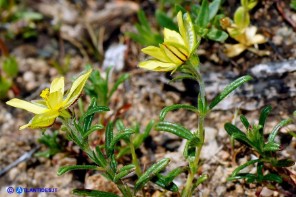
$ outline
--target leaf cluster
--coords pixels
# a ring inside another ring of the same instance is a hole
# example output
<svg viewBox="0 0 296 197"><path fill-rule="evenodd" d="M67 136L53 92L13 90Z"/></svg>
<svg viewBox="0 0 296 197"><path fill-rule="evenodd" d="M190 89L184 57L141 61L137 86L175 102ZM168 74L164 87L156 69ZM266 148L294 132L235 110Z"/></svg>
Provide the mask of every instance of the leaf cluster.
<svg viewBox="0 0 296 197"><path fill-rule="evenodd" d="M96 70L92 72L89 78L90 83L86 84L85 89L86 94L93 98L93 97L97 99L98 105L103 106L108 106L111 98L114 93L122 83L129 78L129 74L126 73L119 76L117 80L115 81L111 87L110 86L110 80L111 68L106 69L106 75L105 79L101 74L100 71Z"/></svg>
<svg viewBox="0 0 296 197"><path fill-rule="evenodd" d="M266 139L264 136L264 128L267 117L270 112L272 108L269 106L263 108L260 115L258 125L255 124L251 125L245 116L241 114L240 119L246 130L246 132L242 131L234 125L230 123L226 123L224 127L227 132L230 136L232 141L236 140L242 143L257 153L255 155L259 155L257 159L251 160L240 166L235 169L232 174L229 178L229 180L244 179L251 183L256 182L260 183L263 182L273 182L282 183L282 178L279 174L273 173L268 173L265 168L269 165L275 168L289 167L296 163L290 159L278 159L275 152L279 151L281 146L279 142L276 141L276 137L278 133L279 129L291 123L291 119L283 120L274 127ZM255 164L257 165L257 172L253 174L254 173L240 173L241 170L249 166ZM266 171L266 173L263 172Z"/></svg>

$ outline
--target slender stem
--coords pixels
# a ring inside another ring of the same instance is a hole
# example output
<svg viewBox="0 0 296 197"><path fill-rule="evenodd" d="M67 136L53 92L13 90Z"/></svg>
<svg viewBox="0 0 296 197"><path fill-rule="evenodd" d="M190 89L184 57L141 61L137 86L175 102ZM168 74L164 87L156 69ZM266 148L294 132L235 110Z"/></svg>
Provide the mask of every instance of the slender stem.
<svg viewBox="0 0 296 197"><path fill-rule="evenodd" d="M130 141L129 144L132 156L132 162L135 166L135 171L138 177L140 177L142 174L140 166L135 150L133 143Z"/></svg>
<svg viewBox="0 0 296 197"><path fill-rule="evenodd" d="M201 151L204 143L204 134L205 136L204 125L205 117L207 113L203 108L206 107L205 87L203 79L198 68L194 70L194 66L193 66L189 64L188 66L189 66L191 71L195 70L195 71L191 73L195 76L196 80L199 84L199 92L200 98L202 102L203 107L199 106L198 105L199 111L198 128L196 132L197 136L199 137L200 143L196 148L194 159L189 161L189 173L186 184L185 188L182 193L182 197L191 197L194 189L193 187L193 183L194 177L197 172L198 168L198 165L200 158Z"/></svg>

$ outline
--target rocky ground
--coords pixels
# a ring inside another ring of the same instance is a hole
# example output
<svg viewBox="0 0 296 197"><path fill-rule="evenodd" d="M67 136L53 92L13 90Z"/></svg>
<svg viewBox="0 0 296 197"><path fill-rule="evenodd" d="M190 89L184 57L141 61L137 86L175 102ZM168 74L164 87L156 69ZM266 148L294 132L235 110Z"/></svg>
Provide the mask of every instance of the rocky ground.
<svg viewBox="0 0 296 197"><path fill-rule="evenodd" d="M122 45L125 50L118 50L124 59L109 60L119 62L111 77L115 79L123 72L129 73L130 77L113 96L110 103L111 113L128 106L120 115L127 126L139 122L143 128L150 120L158 120L158 114L164 106L180 103L194 103L196 99L192 89L197 87L189 83L169 83L168 74L151 72L137 68L137 63L145 57L140 52L141 46L135 43L125 36L124 32L132 29L136 19L136 12L141 8L150 13L157 4L153 1L125 1L121 0L107 1L36 1L27 0L24 5L42 14L44 18L36 24L37 36L31 39L23 39L19 34L12 40L6 40L1 37L6 31L0 31L0 37L4 42L10 54L16 57L19 67L18 76L13 80L14 85L4 100L0 101L0 169L4 168L32 149L39 146L38 139L42 134L39 130L27 130L19 131L18 127L29 121L32 115L24 111L7 106L4 101L16 97L28 100L37 99L41 90L48 86L52 79L62 74L66 77L67 84L69 84L74 75L82 71L87 63L91 63L94 68L102 70L104 62L103 56L109 47ZM233 158L230 140L223 127L226 122L239 122L238 114L243 113L251 120L257 121L261 107L269 104L274 108L266 126L266 133L281 120L292 116L296 106L296 13L289 9L289 1L276 2L267 0L261 2L252 15L252 22L270 41L262 46L271 52L271 56L259 57L247 51L235 58L229 59L223 53L223 44L211 42L202 43L198 51L207 88L207 96L209 100L229 82L241 75L252 74L254 80L240 89L221 104L206 120L206 141L202 154L202 173L207 173L210 177L199 189L195 196L255 196L260 186L243 182L230 182L225 180L237 166L247 160L250 154L236 144L239 154ZM78 164L85 158L76 146L69 143L64 150L50 158L37 157L33 155L27 160L14 167L0 177L0 196L19 196L15 194L7 194L6 190L7 186L38 187L46 187L57 188L59 192L50 194L38 193L31 193L24 196L71 196L72 189L79 188L98 189L118 193L118 189L99 174L92 172L75 172L59 176L55 175L59 166ZM142 165L146 166L164 157L171 158L171 162L168 168L173 169L185 163L182 154L183 141L174 135L152 131L151 135L140 149L139 154ZM285 149L280 152L280 157L290 157L296 161L296 137L292 138L287 132L296 132L296 124L281 130L280 139ZM181 123L191 130L196 129L197 116L190 112L179 110L168 115L167 120ZM285 196L285 189L281 187L277 192L263 187L261 196ZM234 0L229 0L224 3L226 13L234 10L237 5ZM147 188L147 196L160 196L160 191L151 186ZM185 177L184 173L175 180L178 185L184 184ZM58 123L45 132L50 133L59 128ZM296 174L296 165L288 168ZM167 192L166 196L176 196ZM44 145L38 150L45 150ZM59 30L54 28L59 24ZM63 136L62 130L59 135Z"/></svg>

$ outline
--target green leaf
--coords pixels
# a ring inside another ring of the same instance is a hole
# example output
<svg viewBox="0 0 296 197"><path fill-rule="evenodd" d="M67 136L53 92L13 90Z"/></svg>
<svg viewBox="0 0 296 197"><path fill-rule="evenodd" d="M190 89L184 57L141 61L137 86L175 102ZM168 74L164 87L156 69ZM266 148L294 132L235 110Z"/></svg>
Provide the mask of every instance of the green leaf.
<svg viewBox="0 0 296 197"><path fill-rule="evenodd" d="M228 37L228 34L225 32L221 30L217 29L214 27L212 27L209 31L206 36L211 40L220 42L224 42Z"/></svg>
<svg viewBox="0 0 296 197"><path fill-rule="evenodd" d="M104 127L104 126L100 124L95 124L97 125L92 126L89 130L84 133L82 137L85 139L86 138L93 132L99 130L103 129Z"/></svg>
<svg viewBox="0 0 296 197"><path fill-rule="evenodd" d="M293 9L295 12L296 10L296 0L291 0L290 6L292 10Z"/></svg>
<svg viewBox="0 0 296 197"><path fill-rule="evenodd" d="M81 125L83 121L84 122L87 117L95 113L101 112L105 112L110 110L108 107L104 106L97 106L93 107L85 113L83 115L79 120L79 122Z"/></svg>
<svg viewBox="0 0 296 197"><path fill-rule="evenodd" d="M169 164L170 160L171 159L165 158L154 164L149 168L140 176L135 185L135 189L136 191L140 189L148 182L158 173L162 170Z"/></svg>
<svg viewBox="0 0 296 197"><path fill-rule="evenodd" d="M145 12L144 11L140 9L138 13L138 19L142 27L144 27L147 31L151 31L151 29L148 21L145 15Z"/></svg>
<svg viewBox="0 0 296 197"><path fill-rule="evenodd" d="M192 191L201 184L208 179L208 175L206 174L202 174L204 175L199 176L196 181L193 185L192 187Z"/></svg>
<svg viewBox="0 0 296 197"><path fill-rule="evenodd" d="M212 1L209 5L209 20L212 20L216 14L217 14L220 7L221 1L222 0L216 0Z"/></svg>
<svg viewBox="0 0 296 197"><path fill-rule="evenodd" d="M273 173L269 173L265 175L262 180L265 181L269 181L273 182L282 183L283 181L280 175L278 175Z"/></svg>
<svg viewBox="0 0 296 197"><path fill-rule="evenodd" d="M245 163L242 165L241 165L238 167L233 171L231 176L234 177L238 175L240 171L250 165L252 165L258 162L260 162L260 159L256 159L249 161Z"/></svg>
<svg viewBox="0 0 296 197"><path fill-rule="evenodd" d="M250 141L247 137L245 133L244 133L239 129L235 126L230 123L226 123L224 126L225 129L228 134L235 139L245 144L246 145L251 146L252 148L252 143Z"/></svg>
<svg viewBox="0 0 296 197"><path fill-rule="evenodd" d="M233 91L246 82L252 79L252 77L248 75L244 76L243 76L237 79L227 86L224 89L221 93L216 96L210 104L209 107L209 109L212 109L227 96Z"/></svg>
<svg viewBox="0 0 296 197"><path fill-rule="evenodd" d="M196 147L199 145L200 145L201 141L200 140L197 136L194 136L193 138L187 141L185 146L183 154L186 159L190 157L195 158Z"/></svg>
<svg viewBox="0 0 296 197"><path fill-rule="evenodd" d="M290 119L285 119L287 120L283 120L274 127L270 134L268 138L268 143L273 142L274 142L275 136L276 138L277 133L280 128L285 126L291 123L293 121Z"/></svg>
<svg viewBox="0 0 296 197"><path fill-rule="evenodd" d="M165 122L167 121L163 121L158 123L157 123L155 127L155 130L160 131L164 131L172 133L182 138L190 140L195 136L191 133L191 131L185 128L181 125L175 123Z"/></svg>
<svg viewBox="0 0 296 197"><path fill-rule="evenodd" d="M165 28L167 28L178 32L178 27L171 18L166 15L165 13L160 10L157 10L156 13L156 19L159 25Z"/></svg>
<svg viewBox="0 0 296 197"><path fill-rule="evenodd" d="M108 192L100 191L96 190L82 189L75 189L71 192L75 195L83 196L98 197L119 197L118 195Z"/></svg>
<svg viewBox="0 0 296 197"><path fill-rule="evenodd" d="M240 119L244 126L247 130L250 128L250 124L246 117L243 115L242 116L241 114Z"/></svg>
<svg viewBox="0 0 296 197"><path fill-rule="evenodd" d="M274 142L269 142L265 144L264 143L263 151L265 152L272 151L270 152L278 151L280 149L280 145Z"/></svg>
<svg viewBox="0 0 296 197"><path fill-rule="evenodd" d="M63 166L58 169L57 175L59 176L70 171L75 170L97 170L98 168L98 166L92 165L74 165L72 166Z"/></svg>
<svg viewBox="0 0 296 197"><path fill-rule="evenodd" d="M250 22L250 16L247 9L243 7L239 7L235 12L234 17L234 22L238 27L239 29L243 29L249 26Z"/></svg>
<svg viewBox="0 0 296 197"><path fill-rule="evenodd" d="M111 122L109 122L106 128L105 137L105 147L108 159L113 153L113 146L112 148L111 143L113 139L113 123Z"/></svg>
<svg viewBox="0 0 296 197"><path fill-rule="evenodd" d="M16 57L10 56L6 58L3 63L2 67L3 71L7 74L7 76L12 78L16 77L16 76L18 72L18 64L15 58Z"/></svg>
<svg viewBox="0 0 296 197"><path fill-rule="evenodd" d="M96 148L95 152L93 152L94 157L96 161L95 163L99 165L100 166L105 168L107 166L107 162L102 152L99 147L100 146L96 146Z"/></svg>
<svg viewBox="0 0 296 197"><path fill-rule="evenodd" d="M290 159L281 159L283 160L278 160L271 162L274 167L290 167L294 165L295 165L295 161L294 161Z"/></svg>
<svg viewBox="0 0 296 197"><path fill-rule="evenodd" d="M134 164L131 164L127 165L121 168L118 173L114 176L114 179L113 179L115 183L117 182L124 177L129 174L135 169L135 165Z"/></svg>
<svg viewBox="0 0 296 197"><path fill-rule="evenodd" d="M261 134L263 134L264 126L267 118L272 109L272 108L271 106L267 106L263 108L260 114L259 121L259 125L260 125L262 126L260 130L259 130Z"/></svg>
<svg viewBox="0 0 296 197"><path fill-rule="evenodd" d="M83 130L84 134L88 131L92 123L93 117L94 117L94 113L90 115L85 117L83 120ZM95 107L96 107L97 103L97 100L94 96L91 100L91 102L89 106L87 111L89 111Z"/></svg>
<svg viewBox="0 0 296 197"><path fill-rule="evenodd" d="M128 137L133 134L135 134L133 133L135 132L130 129L125 129L127 130L123 132L116 135L112 140L110 144L110 148L112 149L112 152L115 148L116 143L120 141L122 139L124 139Z"/></svg>
<svg viewBox="0 0 296 197"><path fill-rule="evenodd" d="M259 0L249 0L247 6L249 11L250 10L252 9L257 5L258 1Z"/></svg>
<svg viewBox="0 0 296 197"><path fill-rule="evenodd" d="M118 131L122 131L126 128L125 127L122 120L120 119L118 119L115 124L116 127Z"/></svg>
<svg viewBox="0 0 296 197"><path fill-rule="evenodd" d="M209 5L208 0L203 0L202 3L197 19L197 24L199 27L203 27L203 28L207 27L208 24L210 20L210 16Z"/></svg>
<svg viewBox="0 0 296 197"><path fill-rule="evenodd" d="M170 191L174 192L178 192L178 190L179 190L177 185L174 183L173 182L167 183L164 177L165 176L160 175L156 175L158 176L153 177L151 181L153 182L164 189Z"/></svg>
<svg viewBox="0 0 296 197"><path fill-rule="evenodd" d="M120 84L121 84L129 78L129 74L125 74L121 75L112 87L109 93L108 98L110 99L113 94L118 88Z"/></svg>
<svg viewBox="0 0 296 197"><path fill-rule="evenodd" d="M168 106L162 109L160 113L159 118L162 122L163 121L168 112L173 111L171 110L184 109L189 110L194 112L199 113L198 109L195 107L191 105L183 104L177 104L169 106Z"/></svg>

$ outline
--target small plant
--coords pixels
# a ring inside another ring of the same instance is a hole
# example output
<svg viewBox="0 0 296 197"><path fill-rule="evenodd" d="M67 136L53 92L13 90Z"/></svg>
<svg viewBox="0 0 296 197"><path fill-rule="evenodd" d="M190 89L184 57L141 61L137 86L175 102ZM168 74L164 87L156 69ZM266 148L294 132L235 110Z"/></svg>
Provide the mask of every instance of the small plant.
<svg viewBox="0 0 296 197"><path fill-rule="evenodd" d="M258 44L262 44L267 41L264 36L260 34L256 34L257 30L257 26L250 26L250 16L249 11L253 9L257 5L258 1L256 0L241 0L241 6L235 11L234 16L233 22L228 18L222 18L220 21L222 27L228 31L229 36L240 43L237 44L225 44L225 48L226 48L225 52L228 57L233 57L238 55L242 53L243 51L248 50L258 55L267 55L270 53L267 51L258 50Z"/></svg>
<svg viewBox="0 0 296 197"><path fill-rule="evenodd" d="M270 112L272 108L270 106L266 106L261 112L258 125L256 124L251 124L244 115L240 115L240 119L246 130L246 132L242 131L231 123L225 123L225 129L230 136L233 146L234 144L234 139L240 142L252 150L256 158L253 159L243 164L236 168L228 179L229 180L246 179L248 183L264 183L274 190L275 186L270 184L274 182L278 183L282 183L284 179L289 179L289 174L283 174L281 169L292 166L296 163L290 159L278 159L276 153L281 150L281 145L276 139L277 134L280 128L285 126L291 123L293 121L291 119L283 120L274 127L266 139L264 133L264 128L267 117ZM257 169L256 173L245 173L239 172L251 165L256 165Z"/></svg>
<svg viewBox="0 0 296 197"><path fill-rule="evenodd" d="M58 131L55 131L51 134L43 134L38 140L38 142L45 145L47 149L47 150L41 152L41 151L36 153L35 156L40 157L46 157L48 158L53 156L58 153L63 151L63 147L58 138Z"/></svg>
<svg viewBox="0 0 296 197"><path fill-rule="evenodd" d="M138 32L138 33L131 32L127 32L126 35L133 39L135 41L139 43L144 46L151 45L157 46L157 45L163 41L163 39L161 35L153 31L145 15L144 11L140 10L138 13L138 17L139 23L135 25Z"/></svg>
<svg viewBox="0 0 296 197"><path fill-rule="evenodd" d="M106 70L106 77L103 77L100 72L101 71L96 70L92 72L89 78L90 83L86 84L85 90L88 95L97 99L98 104L102 106L109 106L111 97L118 88L122 83L129 78L129 74L124 74L120 75L116 81L114 82L113 86L110 87L111 82L110 81L110 75L111 67Z"/></svg>
<svg viewBox="0 0 296 197"><path fill-rule="evenodd" d="M6 56L5 55L4 59L0 72L0 99L2 99L6 97L7 95L7 93L12 86L13 84L13 80L16 76L18 72L18 64L14 56L8 56L10 55Z"/></svg>

